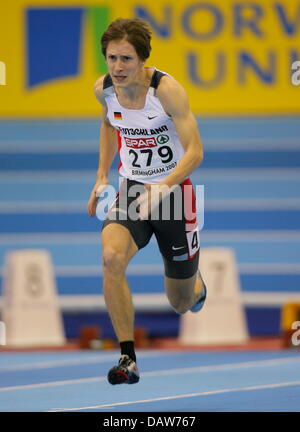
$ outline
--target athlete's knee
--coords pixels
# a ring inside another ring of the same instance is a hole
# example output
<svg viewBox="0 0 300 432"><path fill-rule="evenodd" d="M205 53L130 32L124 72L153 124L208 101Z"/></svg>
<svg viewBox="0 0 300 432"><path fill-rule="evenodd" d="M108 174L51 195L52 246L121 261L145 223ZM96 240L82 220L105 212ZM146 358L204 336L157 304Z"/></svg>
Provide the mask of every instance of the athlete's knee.
<svg viewBox="0 0 300 432"><path fill-rule="evenodd" d="M109 246L103 249L102 258L103 266L105 271L111 271L120 273L121 272L125 272L127 265L127 258L125 253L114 248Z"/></svg>

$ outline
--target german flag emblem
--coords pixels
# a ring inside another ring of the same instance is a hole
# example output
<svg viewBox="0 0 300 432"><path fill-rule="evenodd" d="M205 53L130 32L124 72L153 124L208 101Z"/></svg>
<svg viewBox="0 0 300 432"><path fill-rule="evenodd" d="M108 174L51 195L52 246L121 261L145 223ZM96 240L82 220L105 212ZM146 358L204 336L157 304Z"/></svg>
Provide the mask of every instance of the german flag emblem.
<svg viewBox="0 0 300 432"><path fill-rule="evenodd" d="M122 119L122 115L121 112L114 112L114 118L117 119Z"/></svg>

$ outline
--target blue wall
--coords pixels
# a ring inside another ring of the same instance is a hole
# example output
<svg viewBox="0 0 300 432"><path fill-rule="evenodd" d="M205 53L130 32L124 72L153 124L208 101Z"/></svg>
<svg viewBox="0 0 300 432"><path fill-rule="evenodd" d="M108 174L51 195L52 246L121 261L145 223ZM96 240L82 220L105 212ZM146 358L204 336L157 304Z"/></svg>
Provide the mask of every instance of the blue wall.
<svg viewBox="0 0 300 432"><path fill-rule="evenodd" d="M201 246L228 246L234 249L238 264L242 293L257 294L257 305L246 308L249 329L252 334L277 334L279 330L280 305L269 304L263 309L259 303L259 294L264 293L271 295L290 293L300 294L300 117L274 117L242 118L198 118L199 128L205 148L205 159L203 165L191 176L194 184L205 184L205 223L201 235ZM0 121L0 252L1 282L6 251L19 248L47 248L50 252L55 266L59 294L70 295L88 295L101 293L101 279L97 273L100 268L101 250L98 233L103 223L96 218L90 219L86 213L86 203L94 183L98 160L98 141L100 122L94 119L87 121ZM159 268L161 260L155 241L151 242L133 261L134 270L130 272L129 279L133 293L164 292L160 270L153 272L153 268ZM70 335L76 332L76 319L67 314L64 321ZM111 184L118 186L117 163L115 160L111 174ZM168 322L173 322L173 332L177 327L178 317L174 315ZM155 320L148 316L146 320L155 324ZM89 318L80 315L82 323Z"/></svg>

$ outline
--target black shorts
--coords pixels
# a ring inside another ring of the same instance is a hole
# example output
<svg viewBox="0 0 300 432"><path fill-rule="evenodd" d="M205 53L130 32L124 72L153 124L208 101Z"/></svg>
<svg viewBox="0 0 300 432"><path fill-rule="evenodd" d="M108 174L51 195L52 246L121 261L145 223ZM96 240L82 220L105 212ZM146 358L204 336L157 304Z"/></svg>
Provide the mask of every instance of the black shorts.
<svg viewBox="0 0 300 432"><path fill-rule="evenodd" d="M167 277L178 279L183 279L192 277L196 272L198 268L200 243L199 240L199 232L196 214L196 203L194 189L189 179L185 180L181 185L177 186L176 192L172 192L169 197L164 199L157 208L151 215L148 220L140 220L129 210L137 208L135 199L145 190L143 184L136 181L124 179L121 185L120 190L115 201L109 211L107 219L104 221L102 230L108 225L112 223L117 223L127 227L139 250L148 244L153 234L156 236L159 248L164 260L165 269L165 273ZM169 202L165 203L167 198Z"/></svg>

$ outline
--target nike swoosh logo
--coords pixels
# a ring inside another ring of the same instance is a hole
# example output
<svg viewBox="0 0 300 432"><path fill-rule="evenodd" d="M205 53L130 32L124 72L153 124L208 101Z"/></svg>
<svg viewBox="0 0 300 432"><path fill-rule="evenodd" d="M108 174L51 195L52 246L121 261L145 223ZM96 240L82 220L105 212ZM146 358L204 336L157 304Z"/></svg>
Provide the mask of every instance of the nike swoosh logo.
<svg viewBox="0 0 300 432"><path fill-rule="evenodd" d="M158 116L149 117L148 115L148 119L151 120L157 117Z"/></svg>
<svg viewBox="0 0 300 432"><path fill-rule="evenodd" d="M185 246L180 247L176 247L172 246L172 250L178 250L184 248Z"/></svg>

